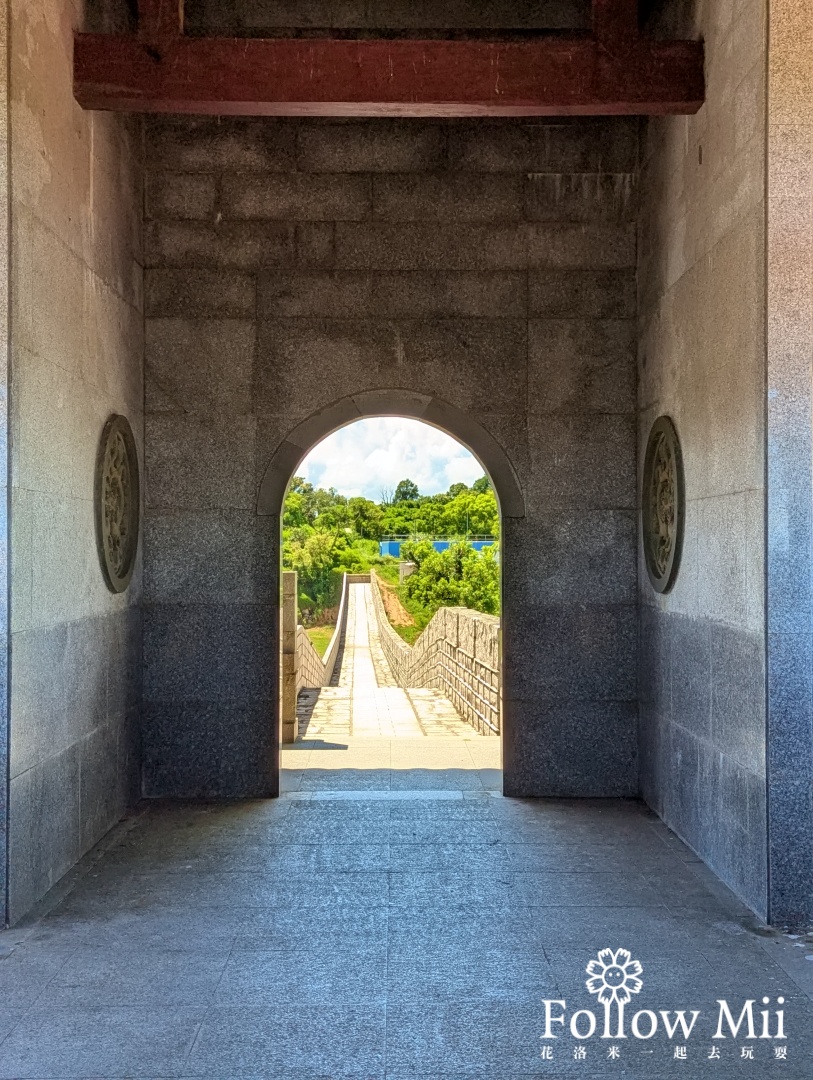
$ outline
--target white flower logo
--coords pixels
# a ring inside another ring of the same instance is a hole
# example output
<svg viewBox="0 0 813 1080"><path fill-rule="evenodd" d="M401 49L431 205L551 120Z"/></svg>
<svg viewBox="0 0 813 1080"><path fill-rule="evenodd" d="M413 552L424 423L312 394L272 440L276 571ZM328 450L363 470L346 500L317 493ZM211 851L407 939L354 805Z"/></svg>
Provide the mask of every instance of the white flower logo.
<svg viewBox="0 0 813 1080"><path fill-rule="evenodd" d="M604 1007L605 1013L605 1036L610 1037L610 1015L612 1004L616 1003L618 1015L618 1032L622 1032L624 1005L631 1000L632 995L641 992L643 984L640 976L643 970L641 963L632 959L630 952L624 949L606 949L598 952L598 958L589 962L585 970L589 977L585 983L590 994L595 994Z"/></svg>

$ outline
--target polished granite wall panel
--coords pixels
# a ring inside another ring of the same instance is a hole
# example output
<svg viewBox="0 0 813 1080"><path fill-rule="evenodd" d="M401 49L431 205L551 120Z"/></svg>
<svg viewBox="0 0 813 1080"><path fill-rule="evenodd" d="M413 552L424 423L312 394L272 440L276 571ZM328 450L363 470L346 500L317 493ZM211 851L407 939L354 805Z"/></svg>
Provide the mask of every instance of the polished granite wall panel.
<svg viewBox="0 0 813 1080"><path fill-rule="evenodd" d="M813 644L810 637L813 614L813 564L810 541L813 524L813 477L811 355L813 348L813 111L811 15L804 5L770 3L771 47L768 60L767 277L767 344L768 514L767 613L769 684L768 707L769 850L771 885L771 917L776 921L808 926L813 920L813 738Z"/></svg>
<svg viewBox="0 0 813 1080"><path fill-rule="evenodd" d="M258 487L275 451L298 424L355 393L410 390L433 396L465 413L498 441L516 470L525 498L527 517L505 520L505 789L515 794L627 795L636 793L635 288L637 121L624 119L571 122L204 120L190 118L149 121L147 145L146 299L147 505L145 561L145 780L148 794L266 794L275 789L276 623L267 617L278 591L276 518L256 518Z"/></svg>
<svg viewBox="0 0 813 1080"><path fill-rule="evenodd" d="M769 907L766 841L764 563L765 439L764 260L765 14L761 0L724 3L667 8L655 29L678 36L705 38L707 56L707 102L695 117L654 119L643 124L638 269L638 459L642 462L652 421L665 412L675 421L684 457L687 503L683 563L672 591L664 597L653 593L639 548L639 661L641 790L649 803L753 909L764 915Z"/></svg>
<svg viewBox="0 0 813 1080"><path fill-rule="evenodd" d="M8 587L9 545L8 427L9 373L9 318L8 285L10 259L8 222L9 166L8 142L9 130L8 73L8 48L7 33L0 33L0 264L2 268L0 275L0 599L0 705L0 777L8 776L9 727L8 663L9 649L9 592ZM0 779L0 897L5 897L7 892L8 790L7 783ZM6 0L0 1L0 26L8 27L8 6ZM4 913L0 912L0 925Z"/></svg>
<svg viewBox="0 0 813 1080"><path fill-rule="evenodd" d="M128 592L114 597L104 584L97 556L93 514L94 467L98 443L106 419L113 411L128 416L139 448L143 445L141 210L142 199L140 122L81 110L73 101L71 59L75 5L11 3L11 297L11 598L9 918L17 920L119 819L138 794L141 643L140 560ZM113 25L97 4L94 13L108 29Z"/></svg>

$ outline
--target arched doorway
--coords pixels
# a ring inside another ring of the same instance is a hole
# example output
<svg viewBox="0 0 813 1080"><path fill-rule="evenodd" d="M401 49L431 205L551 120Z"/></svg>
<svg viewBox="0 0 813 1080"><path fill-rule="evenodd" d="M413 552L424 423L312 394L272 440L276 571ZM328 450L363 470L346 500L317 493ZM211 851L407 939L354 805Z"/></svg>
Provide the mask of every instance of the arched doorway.
<svg viewBox="0 0 813 1080"><path fill-rule="evenodd" d="M455 733L467 739L504 734L505 726L501 713L501 648L498 619L454 614L447 607L437 613L414 650L403 644L388 622L384 602L393 597L375 572L356 578L350 574L344 580L336 630L326 651L324 673L298 622L295 580L285 573L282 590L280 716L273 718L283 742L292 744L301 733L301 723L319 735L354 732L450 735ZM257 512L281 521L284 498L291 478L311 449L332 433L369 417L404 417L438 428L472 453L489 479L503 518L524 516L523 496L513 466L496 440L470 417L436 398L404 391L366 393L343 399L298 425L278 447L263 475ZM499 764L499 739L489 739L491 752L483 760ZM307 685L325 687L304 692L297 722L297 693ZM373 683L367 697L359 685L360 671ZM384 718L391 708L402 717L394 726ZM472 655L465 651L462 638L467 637ZM345 653L345 638L352 642ZM303 721L302 701L308 719Z"/></svg>
<svg viewBox="0 0 813 1080"><path fill-rule="evenodd" d="M480 462L494 484L503 518L525 518L524 496L513 464L497 440L478 422L465 412L435 397L404 390L368 391L346 397L319 411L292 429L274 451L261 481L257 508L258 514L264 516L279 515L287 486L297 467L312 446L337 429L363 417L384 416L400 416L414 418L444 430L468 448Z"/></svg>

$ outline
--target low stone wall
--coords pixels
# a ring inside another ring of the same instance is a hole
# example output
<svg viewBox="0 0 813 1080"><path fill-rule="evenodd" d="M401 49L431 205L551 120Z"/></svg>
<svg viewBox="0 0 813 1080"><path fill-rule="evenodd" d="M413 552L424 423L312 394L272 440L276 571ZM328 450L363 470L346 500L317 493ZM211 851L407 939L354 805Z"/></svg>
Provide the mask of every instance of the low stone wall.
<svg viewBox="0 0 813 1080"><path fill-rule="evenodd" d="M373 597L381 644L395 680L403 688L432 688L440 690L452 703L462 718L481 734L500 734L499 618L464 608L442 608L434 616L412 647L399 636L387 618L377 578L372 574Z"/></svg>
<svg viewBox="0 0 813 1080"><path fill-rule="evenodd" d="M336 625L333 635L324 657L320 657L303 627L297 624L296 653L296 687L297 695L303 688L318 688L329 684L332 678L339 652L342 634L346 623L348 585L360 581L369 581L369 575L356 575L344 574Z"/></svg>
<svg viewBox="0 0 813 1080"><path fill-rule="evenodd" d="M348 585L358 577L344 574L336 626L324 658L320 657L302 626L298 624L297 585L297 573L285 570L282 575L282 599L280 615L282 650L280 673L280 739L283 744L294 742L297 732L297 702L300 691L305 688L317 688L330 684L339 654L346 619Z"/></svg>
<svg viewBox="0 0 813 1080"><path fill-rule="evenodd" d="M297 694L304 688L316 688L324 685L331 680L332 666L328 673L327 665L314 646L304 628L298 624L296 643L296 684Z"/></svg>

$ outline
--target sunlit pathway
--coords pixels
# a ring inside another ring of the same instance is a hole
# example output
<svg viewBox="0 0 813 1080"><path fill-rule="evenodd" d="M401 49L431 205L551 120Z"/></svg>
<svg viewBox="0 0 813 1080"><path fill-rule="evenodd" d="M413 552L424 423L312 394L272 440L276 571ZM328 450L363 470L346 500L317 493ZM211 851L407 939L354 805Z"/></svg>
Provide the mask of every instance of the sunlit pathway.
<svg viewBox="0 0 813 1080"><path fill-rule="evenodd" d="M436 736L491 741L498 760L499 741L491 736L481 736L468 724L461 720L453 706L439 691L430 689L402 689L396 685L380 643L369 583L356 583L349 586L346 632L338 685L304 692L299 702L299 737L306 740L331 738L336 736L385 739Z"/></svg>

